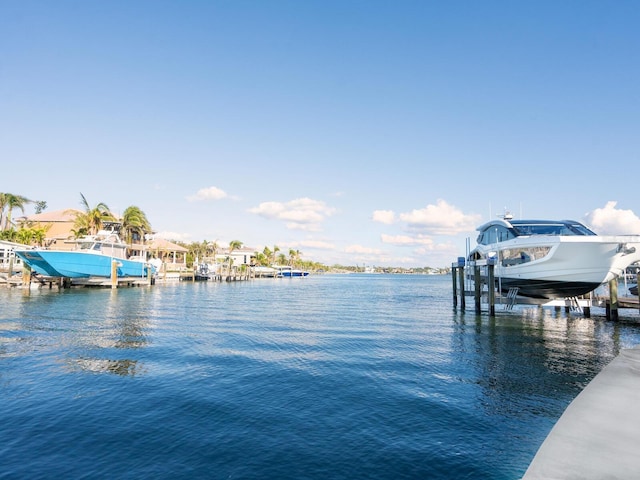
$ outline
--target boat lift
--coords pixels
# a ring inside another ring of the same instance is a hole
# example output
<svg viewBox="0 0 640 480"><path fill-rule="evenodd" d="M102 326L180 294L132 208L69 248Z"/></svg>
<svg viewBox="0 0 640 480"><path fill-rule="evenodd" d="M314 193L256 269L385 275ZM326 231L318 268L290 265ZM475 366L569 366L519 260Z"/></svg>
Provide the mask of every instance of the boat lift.
<svg viewBox="0 0 640 480"><path fill-rule="evenodd" d="M489 288L490 285L496 285L496 279L494 274L495 258L466 262L464 257L458 257L458 261L452 264L453 306L457 309L459 299L461 311L466 311L466 297L474 296L475 313L482 313L482 304L486 304L490 316L496 316L496 305L501 305L504 311L511 311L515 305L527 305L545 307L563 308L568 312L579 312L589 319L592 306L602 307L606 309L606 318L612 320L618 320L618 308L633 308L638 309L640 305L638 298L626 297L618 298L618 278L609 282L609 297L597 296L592 292L585 296L550 299L525 297L518 295L518 288L511 288L504 296L501 292L499 277L497 280L498 288ZM481 269L486 269L486 281L482 281ZM465 288L465 279L469 282L473 290Z"/></svg>

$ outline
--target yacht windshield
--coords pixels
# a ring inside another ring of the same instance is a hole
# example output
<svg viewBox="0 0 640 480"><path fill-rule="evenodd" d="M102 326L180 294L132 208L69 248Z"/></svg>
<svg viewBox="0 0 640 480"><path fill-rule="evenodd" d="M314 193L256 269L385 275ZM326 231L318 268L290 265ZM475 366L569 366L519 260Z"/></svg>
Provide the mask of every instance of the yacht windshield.
<svg viewBox="0 0 640 480"><path fill-rule="evenodd" d="M579 222L539 222L511 221L512 225L518 236L539 235L568 236L580 236L597 235Z"/></svg>

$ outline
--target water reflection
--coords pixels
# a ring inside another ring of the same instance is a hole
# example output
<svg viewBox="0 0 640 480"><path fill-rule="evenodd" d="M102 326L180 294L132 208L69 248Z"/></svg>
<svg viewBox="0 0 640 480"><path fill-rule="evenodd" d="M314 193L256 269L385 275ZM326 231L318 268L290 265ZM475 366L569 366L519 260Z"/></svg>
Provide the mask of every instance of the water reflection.
<svg viewBox="0 0 640 480"><path fill-rule="evenodd" d="M484 398L483 406L488 412L513 415L525 413L545 414L555 419L569 401L578 394L598 372L624 348L630 348L633 344L621 345L621 329L626 329L625 337L629 339L638 338L638 324L622 324L595 319L558 314L554 310L532 308L517 312L500 314L493 318L486 315L455 314L452 342L452 354L455 362L470 366L471 378L466 379L480 386Z"/></svg>
<svg viewBox="0 0 640 480"><path fill-rule="evenodd" d="M146 307L148 296L140 288L135 291L115 290L72 289L63 291L49 290L33 291L28 295L13 294L0 298L3 306L0 322L0 358L23 357L39 358L45 366L53 365L71 371L82 371L130 376L143 374L145 369L136 353L148 345L149 318Z"/></svg>

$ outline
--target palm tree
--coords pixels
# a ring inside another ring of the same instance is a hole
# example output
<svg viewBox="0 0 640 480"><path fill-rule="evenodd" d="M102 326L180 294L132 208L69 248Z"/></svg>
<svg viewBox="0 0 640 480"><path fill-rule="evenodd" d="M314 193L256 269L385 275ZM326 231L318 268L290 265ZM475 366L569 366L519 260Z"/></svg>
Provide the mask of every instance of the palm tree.
<svg viewBox="0 0 640 480"><path fill-rule="evenodd" d="M231 267L233 260L231 255L234 250L239 249L241 248L243 244L241 241L237 240L232 240L229 244L229 252L228 250L229 257L228 268L228 272L229 276L231 272Z"/></svg>
<svg viewBox="0 0 640 480"><path fill-rule="evenodd" d="M24 213L24 205L33 202L26 197L9 193L0 193L0 230L4 230L11 227L11 221L12 211L15 209L19 209ZM7 210L6 218L4 215L5 210Z"/></svg>
<svg viewBox="0 0 640 480"><path fill-rule="evenodd" d="M302 253L298 250L290 249L289 252L290 262L291 267L295 267L298 260L301 254Z"/></svg>
<svg viewBox="0 0 640 480"><path fill-rule="evenodd" d="M207 242L206 249L206 254L208 258L213 258L213 261L215 265L215 273L217 274L218 270L217 266L217 259L216 257L219 250L219 246L217 240L216 240L212 242Z"/></svg>
<svg viewBox="0 0 640 480"><path fill-rule="evenodd" d="M139 243L144 243L144 235L152 232L151 226L144 212L136 206L130 206L124 210L122 218L122 228L124 239L127 243L132 243L134 239L134 236L142 241Z"/></svg>
<svg viewBox="0 0 640 480"><path fill-rule="evenodd" d="M266 266L268 266L272 255L272 251L266 246L265 246L262 252L262 256L264 257L263 263L260 263Z"/></svg>
<svg viewBox="0 0 640 480"><path fill-rule="evenodd" d="M74 234L78 236L85 234L95 234L102 229L103 223L105 221L115 220L115 218L107 205L102 202L93 207L90 207L88 202L83 194L81 192L81 203L85 211L76 214Z"/></svg>
<svg viewBox="0 0 640 480"><path fill-rule="evenodd" d="M276 264L276 255L279 250L280 252L280 248L276 245L274 245L273 252L273 264Z"/></svg>

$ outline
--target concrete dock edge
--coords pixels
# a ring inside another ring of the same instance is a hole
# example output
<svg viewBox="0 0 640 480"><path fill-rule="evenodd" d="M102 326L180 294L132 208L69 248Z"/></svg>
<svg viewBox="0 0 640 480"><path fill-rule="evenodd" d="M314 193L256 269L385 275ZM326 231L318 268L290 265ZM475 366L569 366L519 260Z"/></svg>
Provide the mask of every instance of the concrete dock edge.
<svg viewBox="0 0 640 480"><path fill-rule="evenodd" d="M629 479L640 478L640 455L638 449L640 445L640 347L624 350L597 375L566 409L539 449L522 480L617 479Z"/></svg>

